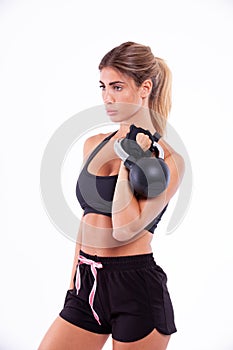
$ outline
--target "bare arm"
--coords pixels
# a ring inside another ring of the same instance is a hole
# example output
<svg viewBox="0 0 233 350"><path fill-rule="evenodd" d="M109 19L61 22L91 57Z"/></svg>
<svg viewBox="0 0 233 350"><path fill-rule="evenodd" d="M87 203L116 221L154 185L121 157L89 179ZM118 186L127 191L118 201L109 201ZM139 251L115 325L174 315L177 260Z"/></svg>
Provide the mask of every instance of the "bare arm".
<svg viewBox="0 0 233 350"><path fill-rule="evenodd" d="M74 287L74 278L78 262L78 257L80 252L81 244L82 226L82 222L80 222L79 228L77 236L77 238L75 246L75 252L74 257L72 270L70 284L69 289L73 289Z"/></svg>
<svg viewBox="0 0 233 350"><path fill-rule="evenodd" d="M124 166L122 161L121 165L114 195L112 212L113 234L114 238L120 241L126 241L131 239L143 231L146 226L158 215L176 192L181 182L184 172L184 159L163 141L163 146L165 149L165 160L170 170L170 182L168 187L165 191L155 198L147 199L137 199L132 193L128 179L128 171Z"/></svg>
<svg viewBox="0 0 233 350"><path fill-rule="evenodd" d="M74 277L75 275L78 262L78 258L79 256L82 243L82 228L83 224L81 220L79 227L76 240L75 247L75 251L72 269L71 276L70 284L69 288L72 289L74 288ZM95 137L90 137L85 141L83 149L83 161L85 162L91 150L95 145L97 142Z"/></svg>

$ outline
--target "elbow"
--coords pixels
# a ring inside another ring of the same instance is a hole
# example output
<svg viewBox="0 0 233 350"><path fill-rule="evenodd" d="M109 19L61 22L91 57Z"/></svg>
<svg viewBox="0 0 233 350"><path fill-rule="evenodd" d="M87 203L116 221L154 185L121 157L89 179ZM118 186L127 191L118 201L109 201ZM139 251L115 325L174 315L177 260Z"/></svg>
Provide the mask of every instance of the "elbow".
<svg viewBox="0 0 233 350"><path fill-rule="evenodd" d="M115 215L113 215L112 218L112 235L114 239L120 242L127 242L131 240L133 238L140 232L141 232L140 228L141 224L140 223L139 216L136 216L132 219L127 219L127 221L124 214L123 218Z"/></svg>
<svg viewBox="0 0 233 350"><path fill-rule="evenodd" d="M119 228L117 229L113 229L113 233L112 234L114 239L120 242L126 242L130 240L130 239L134 237L135 234L130 230L128 229L123 228Z"/></svg>

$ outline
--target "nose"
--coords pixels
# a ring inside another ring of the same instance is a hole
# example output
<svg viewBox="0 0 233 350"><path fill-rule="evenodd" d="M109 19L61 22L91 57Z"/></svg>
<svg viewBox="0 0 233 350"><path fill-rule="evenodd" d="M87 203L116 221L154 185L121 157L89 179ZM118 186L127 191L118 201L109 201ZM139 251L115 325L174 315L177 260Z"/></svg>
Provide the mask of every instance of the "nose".
<svg viewBox="0 0 233 350"><path fill-rule="evenodd" d="M104 91L103 92L103 96L102 94L104 104L110 104L114 102L114 98L110 91L107 89Z"/></svg>

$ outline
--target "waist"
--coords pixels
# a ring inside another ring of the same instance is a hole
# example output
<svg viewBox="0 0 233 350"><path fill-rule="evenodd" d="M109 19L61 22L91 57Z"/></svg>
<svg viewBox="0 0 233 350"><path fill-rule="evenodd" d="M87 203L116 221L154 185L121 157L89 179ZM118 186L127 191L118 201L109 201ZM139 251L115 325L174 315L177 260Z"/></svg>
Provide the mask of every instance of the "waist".
<svg viewBox="0 0 233 350"><path fill-rule="evenodd" d="M140 234L136 235L133 239L124 242L118 241L113 237L112 227L112 223L111 218L103 215L89 214L82 218L81 244L81 250L83 246L83 250L89 254L104 256L134 255L136 254L147 253L152 252L151 243L153 236L149 231L143 230Z"/></svg>
<svg viewBox="0 0 233 350"><path fill-rule="evenodd" d="M105 268L110 269L124 270L134 268L143 268L149 266L153 263L155 263L153 253L141 254L122 256L102 256L89 254L82 250L80 250L80 255L92 261L102 263L102 264Z"/></svg>

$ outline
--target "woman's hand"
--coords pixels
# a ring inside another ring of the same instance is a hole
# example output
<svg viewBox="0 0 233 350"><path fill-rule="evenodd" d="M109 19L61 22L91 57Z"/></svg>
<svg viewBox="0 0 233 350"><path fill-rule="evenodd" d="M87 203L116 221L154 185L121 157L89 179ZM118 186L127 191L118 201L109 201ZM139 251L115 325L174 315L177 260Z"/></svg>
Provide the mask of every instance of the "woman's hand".
<svg viewBox="0 0 233 350"><path fill-rule="evenodd" d="M148 150L151 146L151 142L152 142L148 135L147 135L143 133L138 133L136 136L136 141L143 150L144 152Z"/></svg>

